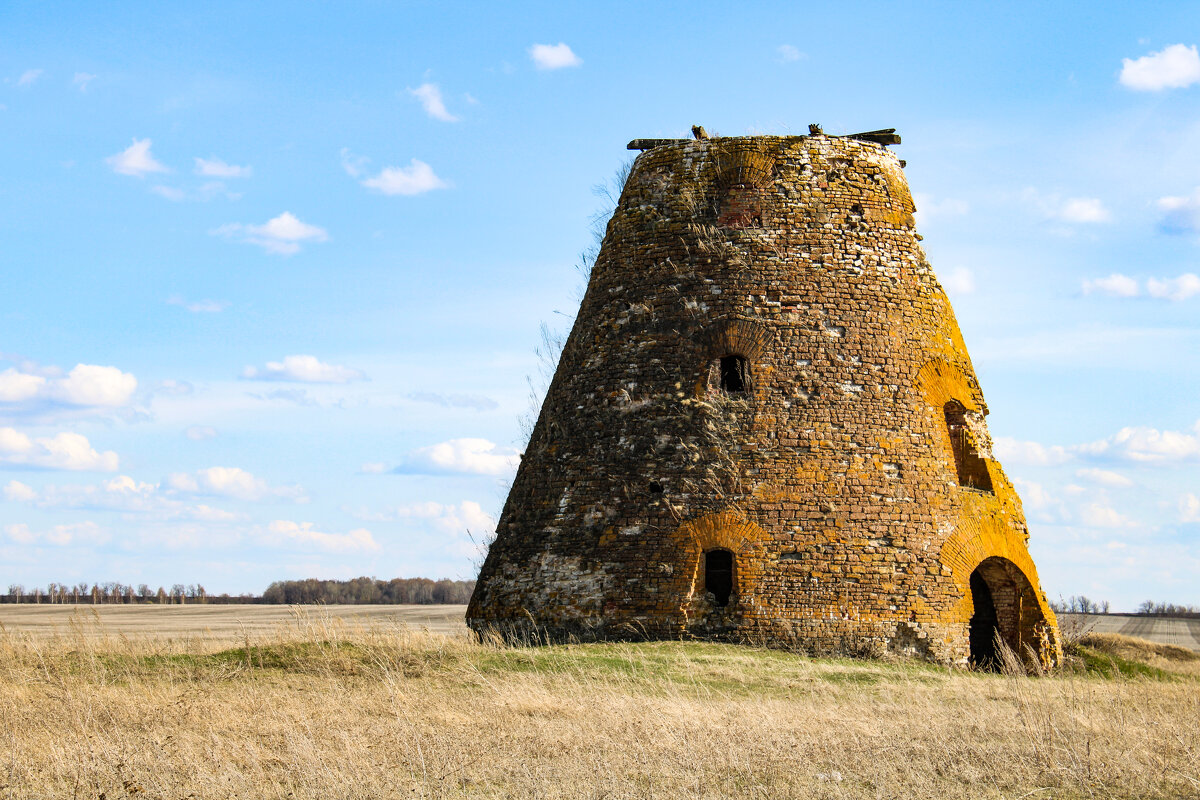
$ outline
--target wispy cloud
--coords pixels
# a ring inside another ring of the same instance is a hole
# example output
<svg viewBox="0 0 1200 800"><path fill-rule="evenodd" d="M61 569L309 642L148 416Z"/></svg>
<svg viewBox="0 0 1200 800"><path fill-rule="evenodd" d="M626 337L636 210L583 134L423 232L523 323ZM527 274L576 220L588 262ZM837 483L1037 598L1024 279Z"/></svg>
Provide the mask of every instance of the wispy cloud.
<svg viewBox="0 0 1200 800"><path fill-rule="evenodd" d="M194 441L202 441L217 438L218 432L213 426L206 426L194 425L187 428L184 433L187 438Z"/></svg>
<svg viewBox="0 0 1200 800"><path fill-rule="evenodd" d="M194 171L196 175L226 179L237 178L248 178L254 173L251 166L241 166L228 164L221 159L214 156L210 159L194 158Z"/></svg>
<svg viewBox="0 0 1200 800"><path fill-rule="evenodd" d="M541 70L554 70L582 65L582 61L571 49L567 44L561 42L557 45L535 44L530 47L528 52L536 67Z"/></svg>
<svg viewBox="0 0 1200 800"><path fill-rule="evenodd" d="M261 225L234 223L224 225L212 230L210 234L262 247L267 252L284 255L291 255L300 251L302 244L327 241L329 237L325 229L303 222L289 212L285 212Z"/></svg>
<svg viewBox="0 0 1200 800"><path fill-rule="evenodd" d="M1167 196L1160 198L1157 203L1158 208L1164 213L1158 225L1161 232L1171 235L1184 235L1200 233L1200 188L1197 188L1190 196Z"/></svg>
<svg viewBox="0 0 1200 800"><path fill-rule="evenodd" d="M959 267L944 274L941 278L942 285L949 294L956 295L966 295L974 292L975 288L974 274L970 270L964 267Z"/></svg>
<svg viewBox="0 0 1200 800"><path fill-rule="evenodd" d="M253 380L304 382L311 383L342 384L366 378L361 371L343 366L324 363L313 355L291 355L278 362L269 362L263 367L248 366L243 369L241 378Z"/></svg>
<svg viewBox="0 0 1200 800"><path fill-rule="evenodd" d="M496 401L483 395L465 394L444 394L428 392L415 392L407 395L408 399L419 402L428 403L448 408L469 408L482 411L494 410L500 406Z"/></svg>
<svg viewBox="0 0 1200 800"><path fill-rule="evenodd" d="M173 473L166 479L166 485L173 491L186 494L221 496L250 501L265 499L287 499L302 503L308 500L306 493L299 486L271 487L267 482L240 468L219 466L199 470L193 473Z"/></svg>
<svg viewBox="0 0 1200 800"><path fill-rule="evenodd" d="M1145 280L1145 294L1152 298L1177 302L1187 300L1200 294L1200 277L1193 273L1186 273L1174 278L1149 278ZM1125 298L1139 297L1142 293L1142 286L1138 279L1117 273L1104 278L1086 279L1082 282L1082 290L1084 294L1103 294L1114 297Z"/></svg>
<svg viewBox="0 0 1200 800"><path fill-rule="evenodd" d="M1200 81L1200 56L1196 45L1187 46L1181 43L1168 46L1160 51L1135 59L1123 59L1119 80L1122 85L1137 91L1161 91L1165 89L1184 88Z"/></svg>
<svg viewBox="0 0 1200 800"><path fill-rule="evenodd" d="M460 119L448 111L446 107L439 87L432 83L425 83L415 89L411 88L406 89L408 93L419 100L427 114L434 119L447 122L455 122Z"/></svg>
<svg viewBox="0 0 1200 800"><path fill-rule="evenodd" d="M1040 211L1044 217L1073 224L1091 224L1106 223L1112 220L1111 213L1099 198L1081 197L1063 197L1058 194L1045 194L1033 188L1027 188L1021 194L1022 202Z"/></svg>
<svg viewBox="0 0 1200 800"><path fill-rule="evenodd" d="M430 165L413 157L408 167L386 167L374 177L361 181L363 186L379 191L386 195L404 195L409 196L421 194L436 189L448 188L448 184L436 175Z"/></svg>
<svg viewBox="0 0 1200 800"><path fill-rule="evenodd" d="M788 44L784 44L776 47L776 60L780 63L790 63L798 61L807 56L792 45Z"/></svg>
<svg viewBox="0 0 1200 800"><path fill-rule="evenodd" d="M178 295L174 295L168 298L166 302L170 305L180 306L190 312L195 313L218 313L223 311L231 305L228 301L207 299L196 301L188 301Z"/></svg>
<svg viewBox="0 0 1200 800"><path fill-rule="evenodd" d="M318 530L312 522L297 522L286 520L277 520L270 523L265 533L260 535L261 541L271 546L296 546L304 548L311 547L332 552L375 552L381 550L370 531L364 528L355 529L345 533L329 533Z"/></svg>
<svg viewBox="0 0 1200 800"><path fill-rule="evenodd" d="M88 86L98 75L82 72L76 72L72 80L73 85L77 86L81 92L86 92Z"/></svg>
<svg viewBox="0 0 1200 800"><path fill-rule="evenodd" d="M39 68L34 69L29 69L23 72L19 77L17 81L17 86L22 88L31 86L38 81L40 77L44 74L44 70Z"/></svg>
<svg viewBox="0 0 1200 800"><path fill-rule="evenodd" d="M156 160L150 150L153 141L148 138L139 140L135 138L132 145L120 153L106 158L106 163L117 173L141 178L147 174L169 172L168 168Z"/></svg>
<svg viewBox="0 0 1200 800"><path fill-rule="evenodd" d="M34 545L41 544L56 546L103 544L111 539L109 533L91 520L81 522L57 525L41 531L32 530L27 523L5 525L4 531L10 540L18 544Z"/></svg>

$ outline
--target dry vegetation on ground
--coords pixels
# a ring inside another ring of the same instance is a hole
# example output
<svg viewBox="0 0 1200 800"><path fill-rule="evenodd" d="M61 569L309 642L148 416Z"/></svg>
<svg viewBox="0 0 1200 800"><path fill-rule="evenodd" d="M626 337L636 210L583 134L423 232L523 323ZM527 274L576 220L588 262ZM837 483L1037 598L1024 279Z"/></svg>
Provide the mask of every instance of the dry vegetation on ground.
<svg viewBox="0 0 1200 800"><path fill-rule="evenodd" d="M55 639L0 635L0 798L314 798L469 797L610 798L728 797L936 798L1200 797L1200 659L1186 650L1154 648L1119 636L1084 639L1073 669L1044 678L954 672L920 664L808 659L784 652L702 643L589 644L546 648L505 648L399 628L355 629L327 616L299 616L275 635L228 649L101 637L77 628Z"/></svg>

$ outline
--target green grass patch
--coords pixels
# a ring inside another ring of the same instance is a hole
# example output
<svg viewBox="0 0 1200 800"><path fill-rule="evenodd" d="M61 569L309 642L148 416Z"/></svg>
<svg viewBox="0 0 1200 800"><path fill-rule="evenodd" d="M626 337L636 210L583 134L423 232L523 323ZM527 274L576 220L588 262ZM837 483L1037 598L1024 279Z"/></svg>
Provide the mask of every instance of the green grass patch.
<svg viewBox="0 0 1200 800"><path fill-rule="evenodd" d="M1157 667L1080 645L1075 645L1067 648L1067 655L1075 664L1075 669L1086 674L1108 679L1131 678L1137 677L1157 680L1176 680L1180 677Z"/></svg>

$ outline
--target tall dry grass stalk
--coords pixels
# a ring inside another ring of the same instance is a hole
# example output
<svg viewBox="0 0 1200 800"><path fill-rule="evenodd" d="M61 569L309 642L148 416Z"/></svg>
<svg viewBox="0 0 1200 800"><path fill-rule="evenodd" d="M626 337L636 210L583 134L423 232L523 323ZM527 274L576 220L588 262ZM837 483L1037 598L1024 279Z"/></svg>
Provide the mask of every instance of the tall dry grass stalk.
<svg viewBox="0 0 1200 800"><path fill-rule="evenodd" d="M273 635L214 652L210 646L98 636L86 621L52 639L0 636L0 798L319 798L468 797L591 798L839 798L1200 797L1200 673L1192 665L1147 677L1106 679L1076 672L1037 678L947 671L921 664L819 660L740 646L676 642L513 648L393 627L356 627L319 613L299 616Z"/></svg>

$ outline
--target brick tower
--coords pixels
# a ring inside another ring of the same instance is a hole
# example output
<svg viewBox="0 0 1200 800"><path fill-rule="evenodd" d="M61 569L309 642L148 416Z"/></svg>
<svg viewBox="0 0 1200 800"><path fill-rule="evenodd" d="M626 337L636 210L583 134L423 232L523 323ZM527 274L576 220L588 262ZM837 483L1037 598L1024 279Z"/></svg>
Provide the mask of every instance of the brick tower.
<svg viewBox="0 0 1200 800"><path fill-rule="evenodd" d="M810 136L710 138L634 141L629 147L640 150L613 215L581 306L505 506L466 617L472 629L534 639L711 637L780 643L820 652L909 654L944 663L988 662L1000 639L1026 658L1053 664L1060 656L1057 627L1026 546L1028 534L1019 498L992 454L985 402L949 302L921 250L902 164L885 145L899 140L890 130L837 138L813 126Z"/></svg>

